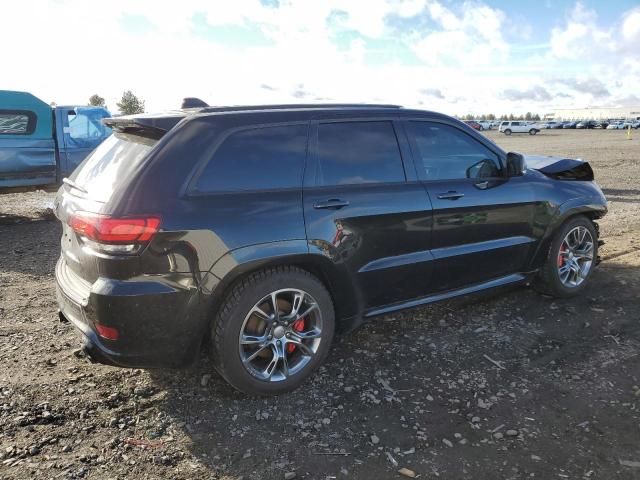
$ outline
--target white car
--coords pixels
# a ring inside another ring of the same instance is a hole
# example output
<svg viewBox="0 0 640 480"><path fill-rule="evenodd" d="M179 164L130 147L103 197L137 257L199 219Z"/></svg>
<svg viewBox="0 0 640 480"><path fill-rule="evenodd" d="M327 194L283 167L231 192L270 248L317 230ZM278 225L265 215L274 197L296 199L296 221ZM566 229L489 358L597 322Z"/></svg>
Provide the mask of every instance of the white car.
<svg viewBox="0 0 640 480"><path fill-rule="evenodd" d="M506 135L510 135L513 133L528 133L531 135L536 135L540 130L536 125L525 121L502 121L498 129L498 130Z"/></svg>
<svg viewBox="0 0 640 480"><path fill-rule="evenodd" d="M482 120L476 120L476 124L477 122L482 128L482 130L491 130L491 122Z"/></svg>
<svg viewBox="0 0 640 480"><path fill-rule="evenodd" d="M620 121L615 121L617 122L612 122L605 128L608 129L612 129L610 130L617 129L621 129L625 128L624 126L624 122Z"/></svg>
<svg viewBox="0 0 640 480"><path fill-rule="evenodd" d="M633 129L637 129L640 128L640 120L628 120L630 121L625 121L622 128L627 129L630 127Z"/></svg>

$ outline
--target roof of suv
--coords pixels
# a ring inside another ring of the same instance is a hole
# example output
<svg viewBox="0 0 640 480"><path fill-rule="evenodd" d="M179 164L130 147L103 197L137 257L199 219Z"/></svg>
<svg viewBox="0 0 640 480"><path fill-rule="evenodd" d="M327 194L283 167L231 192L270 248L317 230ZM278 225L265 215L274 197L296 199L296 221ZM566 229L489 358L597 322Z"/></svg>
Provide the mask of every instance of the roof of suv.
<svg viewBox="0 0 640 480"><path fill-rule="evenodd" d="M325 104L318 103L316 104L286 104L231 106L212 106L179 109L155 114L141 114L108 118L103 121L108 126L120 131L145 130L154 136L160 137L183 119L190 116L215 116L231 114L249 115L254 114L260 116L267 114L272 114L279 117L281 122L283 117L310 118L315 114L324 113L354 114L359 115L363 113L381 115L395 114L412 115L429 115L437 117L449 117L439 113L422 110L406 109L402 106L390 104L329 103Z"/></svg>

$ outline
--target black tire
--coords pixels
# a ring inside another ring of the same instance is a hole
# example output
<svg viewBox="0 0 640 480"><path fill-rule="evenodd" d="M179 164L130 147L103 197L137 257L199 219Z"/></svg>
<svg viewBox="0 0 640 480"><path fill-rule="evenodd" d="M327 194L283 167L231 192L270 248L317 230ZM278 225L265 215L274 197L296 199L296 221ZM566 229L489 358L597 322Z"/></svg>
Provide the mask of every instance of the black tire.
<svg viewBox="0 0 640 480"><path fill-rule="evenodd" d="M505 135L511 135L512 131L510 129L506 129L504 132Z"/></svg>
<svg viewBox="0 0 640 480"><path fill-rule="evenodd" d="M567 220L555 233L544 264L533 284L534 288L541 293L555 297L563 298L567 298L575 296L581 293L590 282L595 266L598 253L598 240L596 228L591 220L584 216L578 215ZM573 229L579 226L583 226L587 228L591 234L593 241L593 261L586 277L580 285L569 287L565 286L560 279L560 275L558 269L558 257L560 253L560 247L566 235Z"/></svg>
<svg viewBox="0 0 640 480"><path fill-rule="evenodd" d="M484 131L484 127L481 125L480 124L479 131Z"/></svg>
<svg viewBox="0 0 640 480"><path fill-rule="evenodd" d="M276 395L296 389L323 363L329 351L335 328L334 308L330 294L321 282L309 272L293 266L281 266L255 272L233 286L218 310L211 329L214 366L224 379L235 388L247 394L262 395ZM309 293L316 301L322 316L322 336L316 353L300 371L280 381L268 381L253 376L245 367L241 359L239 349L239 337L245 318L252 307L264 296L276 291L289 288L299 289Z"/></svg>
<svg viewBox="0 0 640 480"><path fill-rule="evenodd" d="M536 129L530 129L529 132L530 135L536 135L537 131Z"/></svg>

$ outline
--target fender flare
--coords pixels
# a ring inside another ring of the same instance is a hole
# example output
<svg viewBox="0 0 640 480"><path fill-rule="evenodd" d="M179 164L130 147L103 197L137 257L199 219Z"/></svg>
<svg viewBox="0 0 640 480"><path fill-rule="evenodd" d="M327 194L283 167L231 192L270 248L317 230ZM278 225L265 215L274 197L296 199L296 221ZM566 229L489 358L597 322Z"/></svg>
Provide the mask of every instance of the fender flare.
<svg viewBox="0 0 640 480"><path fill-rule="evenodd" d="M555 213L548 225L536 248L529 266L529 270L535 270L539 268L543 265L546 258L549 247L557 230L568 218L581 214L585 214L591 218L600 218L606 214L607 210L606 206L599 197L575 197L557 206Z"/></svg>
<svg viewBox="0 0 640 480"><path fill-rule="evenodd" d="M334 262L319 249L305 240L300 239L263 243L241 247L228 252L217 260L203 277L200 290L205 304L205 309L210 312L214 311L223 300L230 286L242 278L256 271L282 265L293 265L308 271L318 278L329 291L333 300L339 330L350 330L358 326L364 309L362 298L350 273L344 265Z"/></svg>

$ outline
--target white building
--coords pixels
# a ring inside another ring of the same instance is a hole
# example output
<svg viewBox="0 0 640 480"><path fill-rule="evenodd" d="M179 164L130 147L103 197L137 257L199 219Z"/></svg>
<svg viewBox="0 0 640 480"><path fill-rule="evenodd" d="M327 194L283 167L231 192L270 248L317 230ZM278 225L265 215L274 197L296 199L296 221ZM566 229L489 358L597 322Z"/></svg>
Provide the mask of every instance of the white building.
<svg viewBox="0 0 640 480"><path fill-rule="evenodd" d="M636 120L640 119L640 104L639 106L621 107L603 107L581 108L570 109L560 108L544 115L544 119L565 120L606 120L613 119Z"/></svg>

